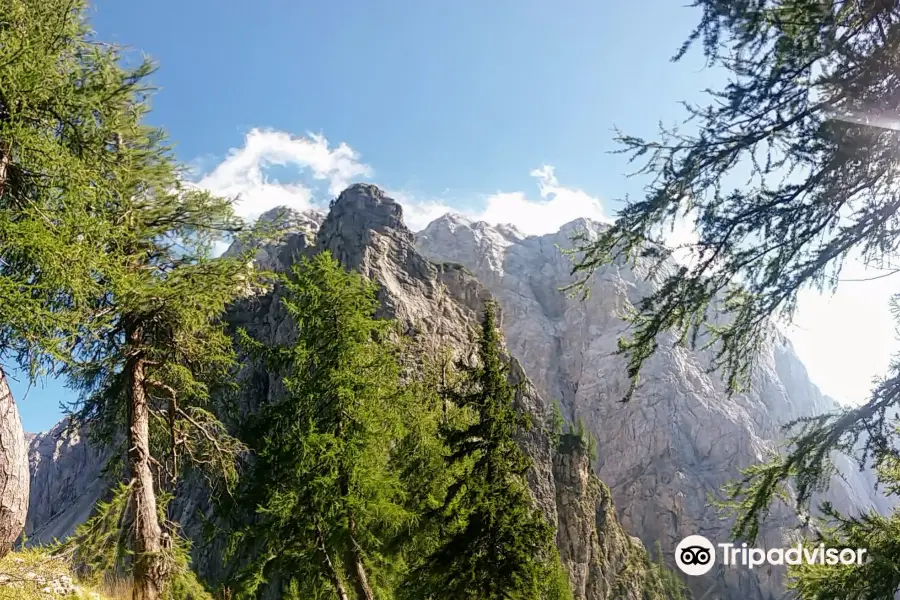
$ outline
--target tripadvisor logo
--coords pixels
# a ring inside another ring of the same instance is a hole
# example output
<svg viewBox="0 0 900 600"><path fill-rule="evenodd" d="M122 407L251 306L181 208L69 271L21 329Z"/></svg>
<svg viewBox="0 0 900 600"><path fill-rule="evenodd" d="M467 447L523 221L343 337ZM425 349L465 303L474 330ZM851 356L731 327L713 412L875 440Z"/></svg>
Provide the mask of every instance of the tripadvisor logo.
<svg viewBox="0 0 900 600"><path fill-rule="evenodd" d="M715 565L716 553L713 544L705 537L698 535L692 535L683 539L676 548L675 555L676 564L686 575L698 576L707 573Z"/></svg>
<svg viewBox="0 0 900 600"><path fill-rule="evenodd" d="M743 566L751 569L764 565L787 565L814 564L834 566L839 565L858 565L863 563L867 549L829 548L822 544L815 546L804 546L801 542L789 548L774 548L766 550L750 547L745 543L738 546L733 543L720 543L715 546L707 538L697 535L692 535L683 539L675 549L675 562L679 569L687 575L696 576L702 575L710 571L717 562L728 567Z"/></svg>

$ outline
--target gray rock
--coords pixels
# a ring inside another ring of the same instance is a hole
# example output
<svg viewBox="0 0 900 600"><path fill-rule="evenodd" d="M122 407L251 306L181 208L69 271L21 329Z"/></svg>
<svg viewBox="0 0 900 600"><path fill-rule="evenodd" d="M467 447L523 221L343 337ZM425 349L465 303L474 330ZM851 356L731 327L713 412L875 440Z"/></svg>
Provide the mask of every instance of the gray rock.
<svg viewBox="0 0 900 600"><path fill-rule="evenodd" d="M298 211L282 205L265 212L257 218L259 222L267 225L267 237L256 251L253 260L257 268L264 270L277 270L288 263L281 256L285 251L290 255L292 251L296 250L296 246L312 239L325 217L325 213L315 210ZM242 242L236 241L225 251L225 256L237 256L243 252L244 248Z"/></svg>
<svg viewBox="0 0 900 600"><path fill-rule="evenodd" d="M578 230L596 234L602 225L582 219L566 225L556 234L528 237L508 227L494 227L450 214L438 219L417 235L417 246L429 259L457 261L473 272L498 299L505 312L503 327L511 353L521 361L541 396L558 399L569 420L582 419L597 441L598 455L594 470L610 487L623 527L649 544L660 542L668 557L684 536L700 533L715 542L730 541L729 522L721 520L709 500L743 468L760 461L784 439L781 426L794 418L833 410L838 404L818 392L786 339L779 335L762 353L759 369L747 394L728 397L721 377L708 374L712 354L673 346L671 335L660 341L660 350L647 364L636 393L629 403L620 402L629 386L623 357L615 355L617 340L628 328L621 316L656 285L645 265L615 264L601 269L593 279L588 300L570 299L558 290L573 282L570 259L559 249L572 247L571 235ZM765 571L729 570L690 580L692 589L698 597L758 598L779 597L783 592L782 570ZM836 478L827 496L840 509L852 512L869 506L888 511L892 503L874 491L872 472L861 472L844 457L838 457L845 479ZM797 522L788 506L775 506L758 543L767 547L781 547Z"/></svg>
<svg viewBox="0 0 900 600"><path fill-rule="evenodd" d="M89 517L97 500L101 498L110 487L101 475L110 454L98 450L70 424L67 418L47 432L29 436L28 459L31 476L30 482L31 492L24 532L28 542L32 544L47 544L70 535L78 525Z"/></svg>
<svg viewBox="0 0 900 600"><path fill-rule="evenodd" d="M553 454L553 473L556 486L556 501L558 517L557 543L562 561L568 568L575 598L595 599L612 598L627 600L642 600L647 597L665 598L659 582L649 566L649 557L641 542L627 533L618 521L609 488L593 474L588 456L576 446L577 437L564 435L559 450Z"/></svg>

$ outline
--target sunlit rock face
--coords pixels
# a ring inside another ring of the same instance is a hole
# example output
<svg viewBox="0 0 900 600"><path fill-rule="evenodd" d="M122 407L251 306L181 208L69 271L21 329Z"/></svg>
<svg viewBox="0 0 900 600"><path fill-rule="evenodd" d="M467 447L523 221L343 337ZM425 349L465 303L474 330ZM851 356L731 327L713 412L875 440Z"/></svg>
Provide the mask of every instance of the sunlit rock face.
<svg viewBox="0 0 900 600"><path fill-rule="evenodd" d="M496 227L447 214L416 235L416 246L427 258L462 263L496 296L504 311L503 328L511 353L516 356L542 396L558 400L569 420L581 419L597 441L596 473L610 488L622 526L650 547L658 541L668 554L684 536L698 533L716 542L730 541L728 520L723 521L710 503L725 483L736 478L739 470L761 460L783 440L781 425L796 418L837 409L837 403L819 392L785 338L780 336L764 349L758 370L747 393L728 397L721 377L709 374L710 354L673 346L671 338L660 340L660 349L641 372L641 383L629 403L620 402L629 386L624 358L615 354L618 338L626 332L625 311L654 289L655 281L646 279L647 270L618 263L601 269L592 280L588 300L571 299L559 290L573 282L571 260L559 248L571 248L574 232L597 233L603 225L580 219L549 235L527 236L509 227ZM781 569L756 571L722 569L689 581L696 597L759 598L778 597L784 592ZM845 479L836 478L827 496L839 509L854 512L869 505L886 511L891 503L875 492L871 472L861 472L847 460L839 460ZM796 522L787 507L775 507L758 543L770 548L781 546Z"/></svg>

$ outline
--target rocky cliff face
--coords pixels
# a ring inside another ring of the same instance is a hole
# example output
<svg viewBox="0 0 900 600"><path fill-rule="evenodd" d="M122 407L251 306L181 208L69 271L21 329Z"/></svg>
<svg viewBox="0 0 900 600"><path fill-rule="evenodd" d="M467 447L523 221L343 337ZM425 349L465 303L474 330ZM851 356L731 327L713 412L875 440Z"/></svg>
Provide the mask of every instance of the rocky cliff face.
<svg viewBox="0 0 900 600"><path fill-rule="evenodd" d="M650 545L658 541L669 554L685 535L702 534L715 543L730 541L728 522L721 521L709 501L742 468L760 460L783 439L780 425L795 418L836 409L837 403L818 392L785 338L780 337L764 350L759 370L748 393L728 398L721 378L707 373L710 355L671 346L672 339L664 340L640 377L642 382L630 403L620 403L628 386L623 357L616 356L617 338L627 330L620 316L653 288L654 282L645 279L646 273L623 264L605 267L595 275L587 302L568 298L558 290L572 282L570 260L558 249L571 247L571 235L580 230L597 232L602 225L583 220L570 223L553 235L526 236L512 228L476 223L451 214L438 219L417 235L417 247L430 259L460 262L497 297L505 312L503 327L511 353L520 360L542 397L558 399L568 419L582 419L597 441L598 456L593 468L609 486L623 527ZM696 598L777 598L783 593L782 570L756 571L722 569L689 581ZM827 498L846 511L871 506L886 511L889 502L873 493L872 477L842 459L843 479L836 479ZM788 507L775 507L759 542L767 547L780 547L796 521Z"/></svg>
<svg viewBox="0 0 900 600"><path fill-rule="evenodd" d="M5 375L0 368L0 558L4 557L9 551L21 532L26 518L29 496L29 474L22 426L17 407L7 383Z"/></svg>
<svg viewBox="0 0 900 600"><path fill-rule="evenodd" d="M256 258L267 268L284 271L302 255L327 249L347 267L354 269L379 282L382 315L397 319L412 338L419 354L449 348L458 356L469 357L474 349L472 342L485 303L492 295L474 276L460 266L429 261L416 249L414 235L403 225L401 207L372 185L356 185L343 192L324 219L316 213L290 214L292 233L278 243L267 246ZM557 451L544 427L549 407L516 360L510 358L511 378L521 385L515 402L531 415L535 426L523 436L522 443L535 462L528 478L535 501L550 522L557 526L559 550L581 600L663 598L661 584L640 541L627 535L617 519L609 491L592 472L586 456L573 450ZM33 507L28 520L29 531L40 534L39 539L64 538L86 516L83 511L103 492L98 470L102 458L72 431L58 427L31 440ZM232 325L245 327L257 338L270 341L290 341L295 327L280 306L278 291L244 300L228 315ZM173 506L174 517L184 524L186 533L198 541L193 554L199 572L214 580L221 574L221 545L201 543L199 513L213 517L205 491L193 481ZM238 374L248 390L243 404L246 410L281 393L280 380L247 361ZM501 324L510 319L501 311Z"/></svg>
<svg viewBox="0 0 900 600"><path fill-rule="evenodd" d="M40 544L52 543L55 539L63 539L74 531L75 527L89 517L96 502L109 487L101 475L110 453L97 450L65 419L48 432L35 435L28 435L28 459L31 477L31 493L24 533L29 543Z"/></svg>
<svg viewBox="0 0 900 600"><path fill-rule="evenodd" d="M264 268L284 271L301 255L327 249L346 265L379 282L383 316L397 317L422 353L448 347L464 357L472 352L471 340L486 299L493 295L502 307L501 321L511 356L511 376L524 384L516 402L539 424L522 441L536 463L528 478L537 504L558 530L557 541L579 599L638 598L642 592L658 593L659 584L648 564L645 547L659 543L668 556L683 536L699 533L716 542L729 541L728 528L708 501L742 468L760 460L782 440L781 424L793 419L834 409L837 405L814 386L785 338L778 338L764 350L753 384L746 394L727 397L721 379L707 373L710 356L663 342L642 376L642 383L630 404L618 403L627 388L623 359L614 354L617 338L626 330L620 314L654 288L641 269L618 264L604 268L595 276L588 301L571 300L557 290L570 282L570 260L560 252L577 229L597 230L600 226L584 220L571 223L554 235L526 236L510 227L493 227L452 215L443 217L415 236L402 224L402 208L372 186L360 185L346 190L327 213L270 213L287 236L266 246L255 258ZM61 426L30 440L32 502L25 533L38 542L67 536L86 517L105 484L99 479L103 458L77 435ZM784 592L781 570L720 569L689 581L696 598L777 598ZM282 311L277 291L243 301L230 313L231 324L248 328L258 338L274 342L290 340L295 327ZM584 453L555 451L543 428L550 399L558 399L568 420L582 419L597 442L597 459L591 466ZM843 479L836 479L827 497L844 511L870 506L886 511L891 503L874 493L872 476L842 461ZM245 409L282 393L278 379L248 363L238 375L249 387ZM186 493L174 508L192 538L201 539L197 510L213 516L204 491L198 487ZM759 542L767 547L783 546L797 521L788 507L775 507ZM221 547L197 544L194 555L201 572L216 578Z"/></svg>

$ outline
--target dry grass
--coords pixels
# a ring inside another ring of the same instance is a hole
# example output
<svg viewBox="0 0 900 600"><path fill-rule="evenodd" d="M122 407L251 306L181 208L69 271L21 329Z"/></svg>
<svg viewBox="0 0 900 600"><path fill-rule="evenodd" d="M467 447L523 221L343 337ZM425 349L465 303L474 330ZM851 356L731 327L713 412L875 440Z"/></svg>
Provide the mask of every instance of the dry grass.
<svg viewBox="0 0 900 600"><path fill-rule="evenodd" d="M127 582L110 582L97 588L88 585L78 580L65 560L50 555L38 548L21 550L9 554L0 561L0 600L56 600L64 598L68 600L130 600L131 593Z"/></svg>
<svg viewBox="0 0 900 600"><path fill-rule="evenodd" d="M132 596L132 587L130 581L118 580L113 581L104 581L97 589L103 600L131 600Z"/></svg>
<svg viewBox="0 0 900 600"><path fill-rule="evenodd" d="M113 581L105 581L97 587L96 585L96 590L100 595L103 600L131 600L131 582L120 579Z"/></svg>

